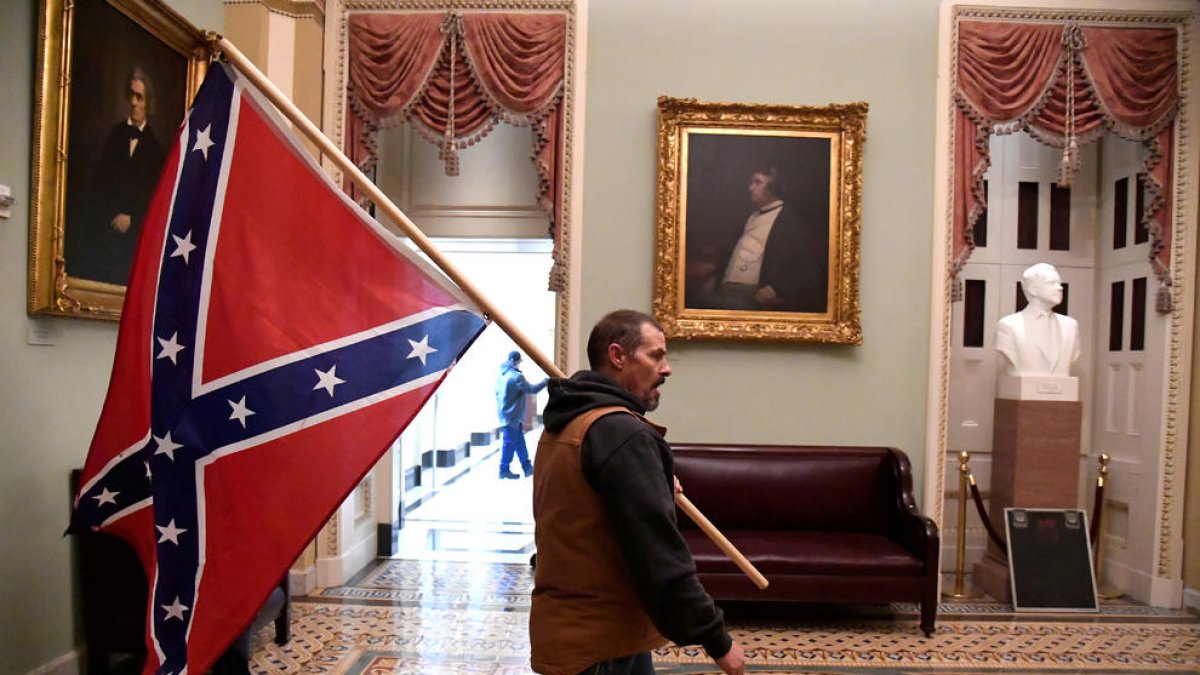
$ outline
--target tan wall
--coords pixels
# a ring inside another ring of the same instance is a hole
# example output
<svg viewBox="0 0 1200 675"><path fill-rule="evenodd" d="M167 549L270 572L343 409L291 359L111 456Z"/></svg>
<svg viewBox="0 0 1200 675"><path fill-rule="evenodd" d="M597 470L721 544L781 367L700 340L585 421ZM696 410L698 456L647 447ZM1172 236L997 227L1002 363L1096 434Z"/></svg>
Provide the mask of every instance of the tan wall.
<svg viewBox="0 0 1200 675"><path fill-rule="evenodd" d="M858 347L736 342L671 342L675 373L663 388L662 408L654 415L670 428L670 440L757 443L880 444L898 447L909 453L919 485L923 466L933 208L934 112L938 1L811 0L738 3L721 0L594 0L589 7L584 185L582 292L583 342L591 324L609 309L624 306L648 311L652 307L655 233L656 97L663 95L729 102L823 105L832 102L868 101L870 105L864 154L861 297L864 344Z"/></svg>
<svg viewBox="0 0 1200 675"><path fill-rule="evenodd" d="M225 20L227 27L224 36L261 68L264 64L266 51L269 45L268 7L261 4L232 4L225 7Z"/></svg>

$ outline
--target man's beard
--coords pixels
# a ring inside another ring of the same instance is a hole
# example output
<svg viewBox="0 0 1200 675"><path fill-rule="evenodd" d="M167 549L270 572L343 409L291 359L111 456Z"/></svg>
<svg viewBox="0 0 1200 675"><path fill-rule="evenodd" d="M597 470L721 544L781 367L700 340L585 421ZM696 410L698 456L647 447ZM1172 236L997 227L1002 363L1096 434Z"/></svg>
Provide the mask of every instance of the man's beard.
<svg viewBox="0 0 1200 675"><path fill-rule="evenodd" d="M660 401L661 395L658 389L666 380L656 383L654 386L647 394L643 402L646 412L651 412L657 409Z"/></svg>

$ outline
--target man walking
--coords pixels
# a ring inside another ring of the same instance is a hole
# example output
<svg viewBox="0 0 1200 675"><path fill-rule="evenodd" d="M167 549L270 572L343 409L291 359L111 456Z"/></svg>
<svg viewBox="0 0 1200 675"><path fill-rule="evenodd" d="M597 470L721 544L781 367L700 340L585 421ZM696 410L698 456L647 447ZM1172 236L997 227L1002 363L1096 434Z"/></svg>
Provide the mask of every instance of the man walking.
<svg viewBox="0 0 1200 675"><path fill-rule="evenodd" d="M547 675L606 674L649 675L654 672L650 652L670 639L679 645L700 644L726 674L737 675L744 673L744 650L726 632L722 614L696 577L695 563L675 523L673 457L661 428L642 416L658 407L660 387L671 373L663 330L651 316L631 310L618 310L602 318L593 329L586 348L591 369L552 381L534 477L535 542L538 550L529 629L533 671Z"/></svg>
<svg viewBox="0 0 1200 675"><path fill-rule="evenodd" d="M502 450L499 473L501 479L517 479L521 477L509 469L515 454L522 467L525 476L530 477L533 472L533 466L530 461L524 436L524 424L526 412L526 395L537 393L547 385L547 379L536 385L528 383L519 368L522 358L520 352L512 351L501 367L501 372L496 385L496 395L499 420L503 426L502 439Z"/></svg>

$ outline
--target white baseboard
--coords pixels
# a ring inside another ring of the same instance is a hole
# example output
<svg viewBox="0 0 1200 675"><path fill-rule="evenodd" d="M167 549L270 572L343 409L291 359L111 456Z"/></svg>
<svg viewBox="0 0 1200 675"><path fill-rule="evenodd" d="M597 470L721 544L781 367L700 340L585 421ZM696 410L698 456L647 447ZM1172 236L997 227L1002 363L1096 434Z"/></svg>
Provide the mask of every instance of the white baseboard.
<svg viewBox="0 0 1200 675"><path fill-rule="evenodd" d="M79 675L82 671L82 654L81 650L73 650L54 659L28 672L26 675Z"/></svg>
<svg viewBox="0 0 1200 675"><path fill-rule="evenodd" d="M289 587L290 595L307 595L317 588L317 574L315 564L301 570L293 569L289 570Z"/></svg>
<svg viewBox="0 0 1200 675"><path fill-rule="evenodd" d="M1189 588L1184 588L1184 608L1194 611L1200 611L1200 590Z"/></svg>
<svg viewBox="0 0 1200 675"><path fill-rule="evenodd" d="M1144 571L1130 567L1119 561L1106 558L1104 562L1104 582L1098 580L1098 586L1112 586L1139 602L1156 607L1179 607L1181 603L1180 592L1181 582L1172 582L1155 578Z"/></svg>
<svg viewBox="0 0 1200 675"><path fill-rule="evenodd" d="M378 556L378 547L377 530L372 530L367 536L351 547L344 557L344 577L339 585L344 584L352 577L372 564Z"/></svg>
<svg viewBox="0 0 1200 675"><path fill-rule="evenodd" d="M1151 581L1148 604L1155 607L1172 608L1178 608L1182 606L1184 589L1182 580L1176 580L1153 577Z"/></svg>
<svg viewBox="0 0 1200 675"><path fill-rule="evenodd" d="M375 560L377 556L377 538L375 532L371 533L341 555L336 557L318 557L316 571L316 585L323 588L327 587L344 585L348 580Z"/></svg>

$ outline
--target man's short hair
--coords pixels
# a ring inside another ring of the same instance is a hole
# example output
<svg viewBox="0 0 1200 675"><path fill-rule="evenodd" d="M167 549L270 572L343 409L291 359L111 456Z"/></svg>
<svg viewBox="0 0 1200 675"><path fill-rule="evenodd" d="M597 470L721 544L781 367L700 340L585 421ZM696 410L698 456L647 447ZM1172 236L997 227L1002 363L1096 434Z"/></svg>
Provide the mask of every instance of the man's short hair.
<svg viewBox="0 0 1200 675"><path fill-rule="evenodd" d="M1037 263L1022 271L1020 288L1022 293L1027 301L1032 301L1034 297L1034 289L1042 286L1052 280L1061 281L1061 277L1055 267L1048 263Z"/></svg>
<svg viewBox="0 0 1200 675"><path fill-rule="evenodd" d="M767 178L767 188L778 198L783 198L785 191L777 166L771 163L765 162L753 165L752 173L759 174Z"/></svg>
<svg viewBox="0 0 1200 675"><path fill-rule="evenodd" d="M616 343L627 353L633 352L642 342L642 325L649 323L661 332L662 326L650 315L634 310L622 309L610 312L598 321L592 329L587 346L587 352L590 368L594 371L600 370L608 361L607 351L610 344Z"/></svg>
<svg viewBox="0 0 1200 675"><path fill-rule="evenodd" d="M139 66L134 66L130 70L125 82L126 90L122 95L129 96L128 88L131 83L136 80L143 83L145 90L145 108L147 117L154 113L154 86L148 74Z"/></svg>
<svg viewBox="0 0 1200 675"><path fill-rule="evenodd" d="M1051 265L1047 263L1037 263L1023 270L1022 277L1023 286L1027 287L1033 283L1044 282L1057 275L1057 270Z"/></svg>

